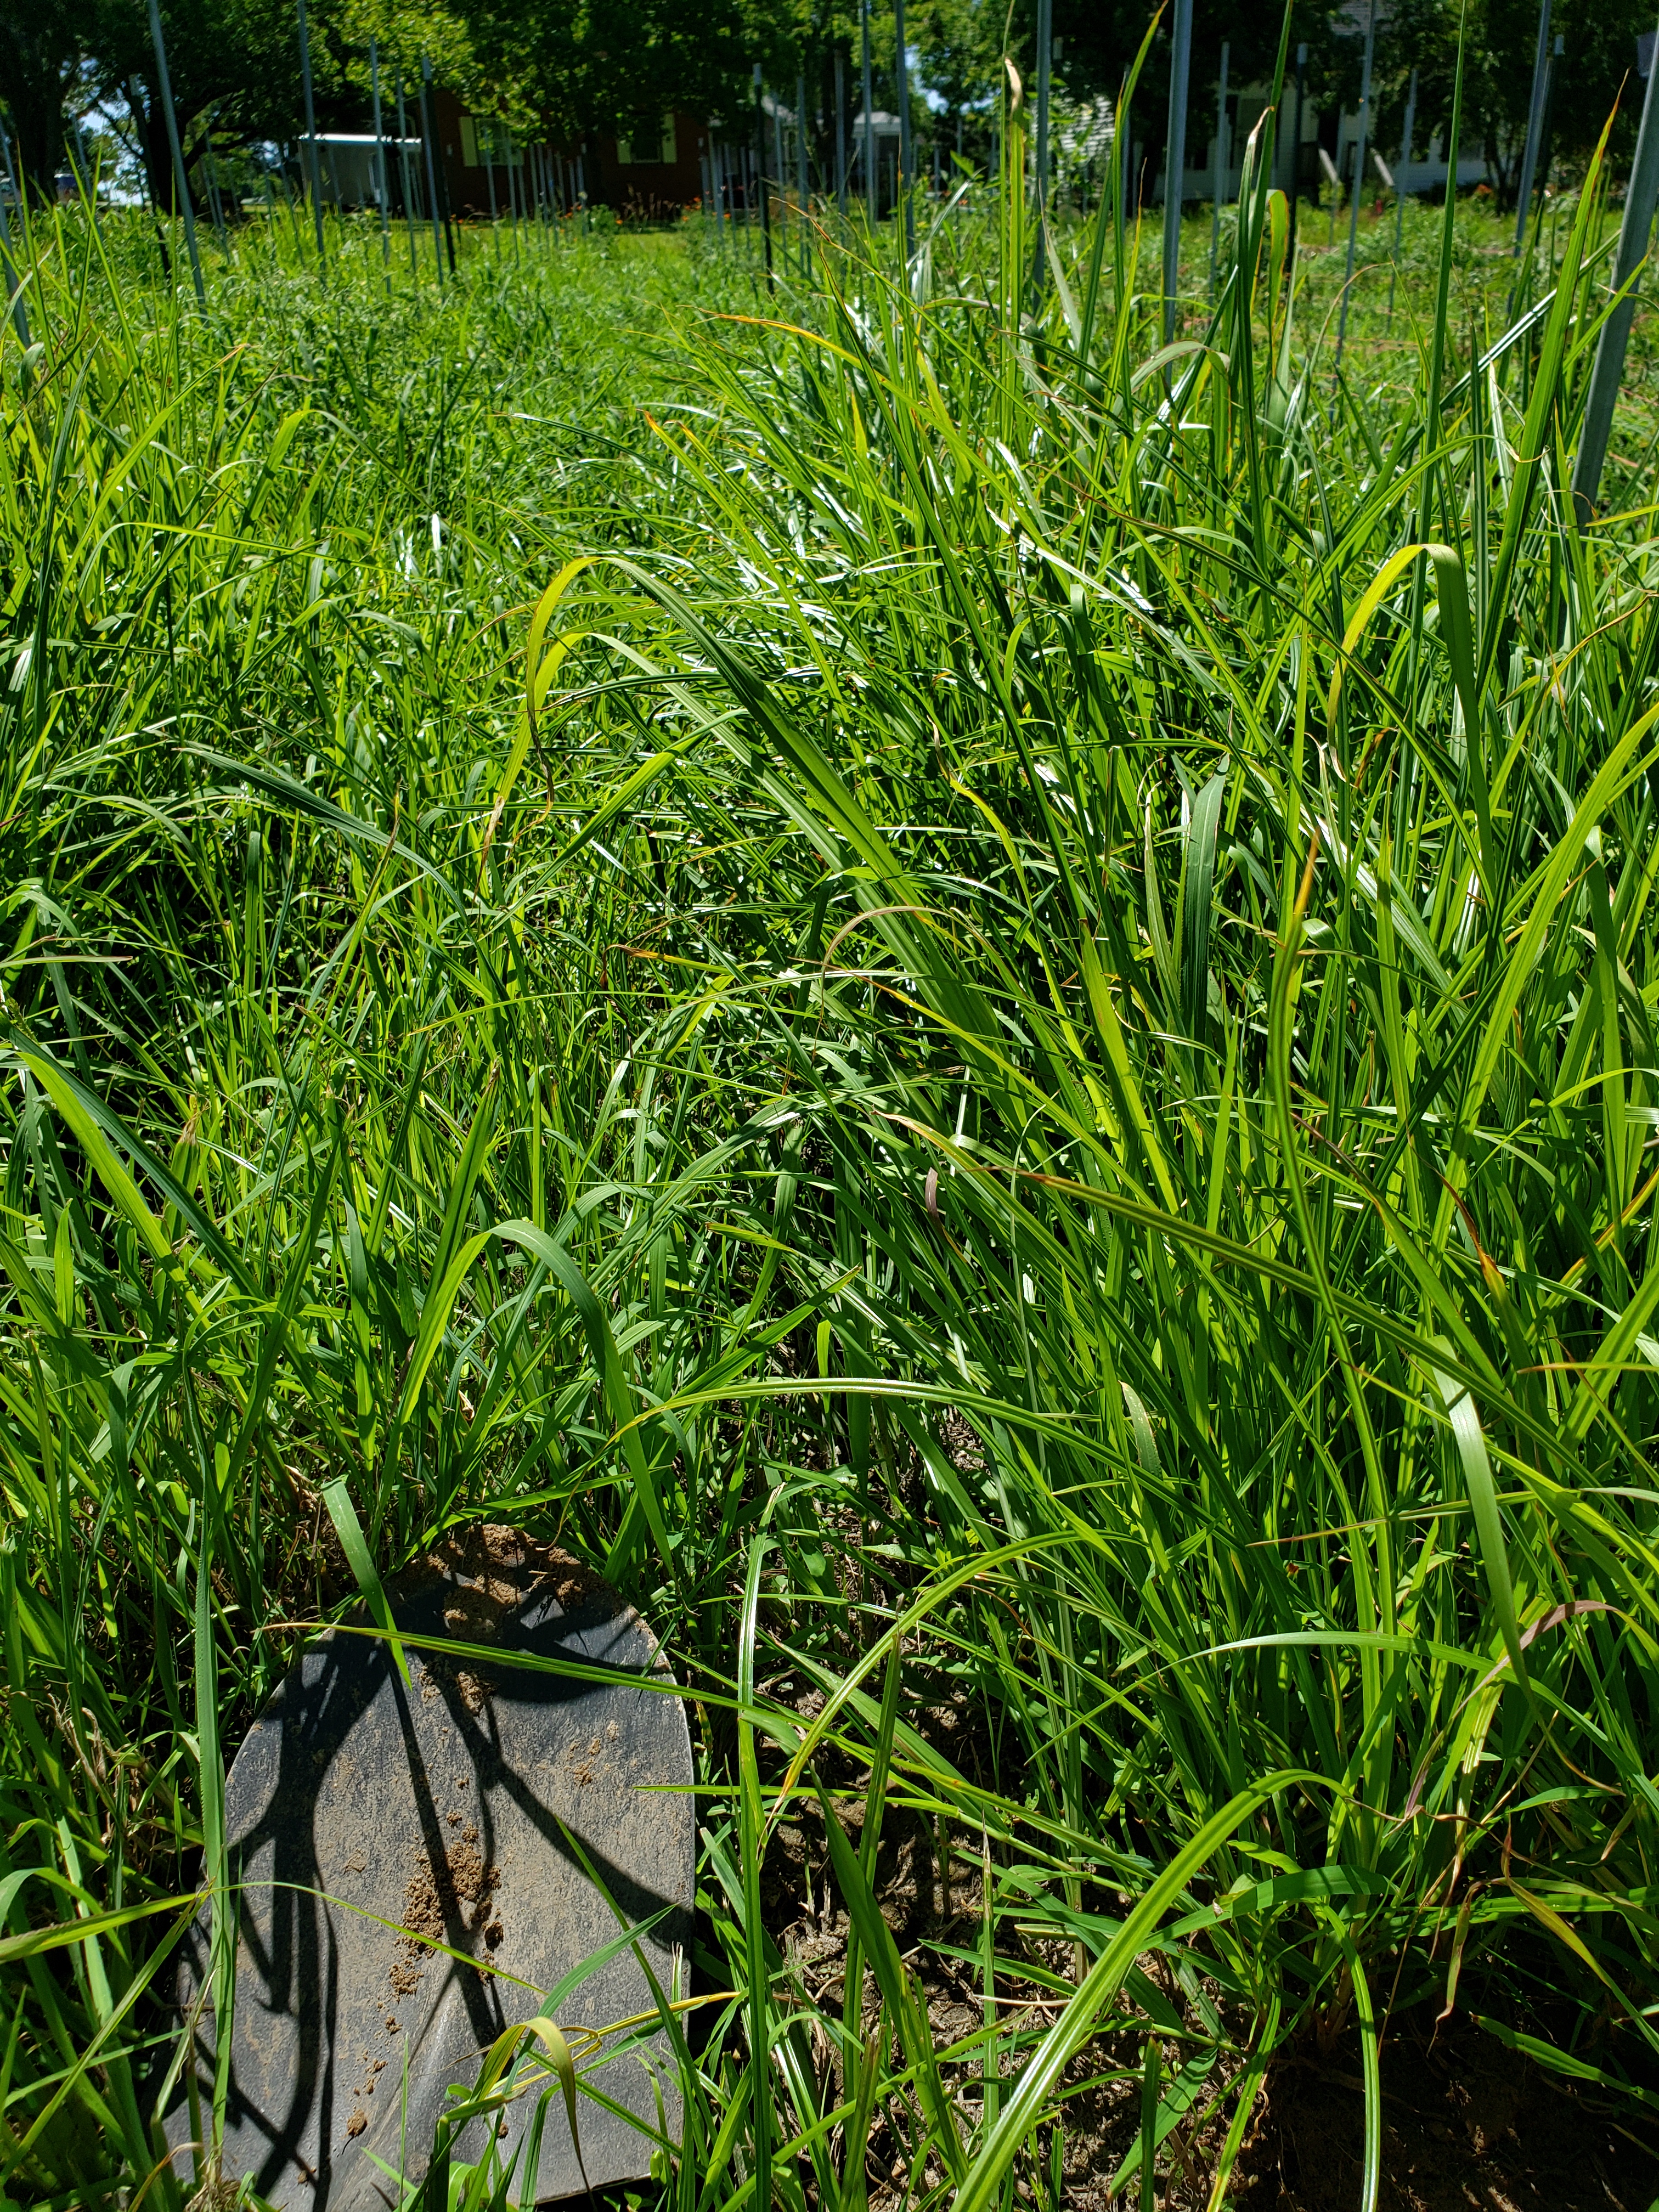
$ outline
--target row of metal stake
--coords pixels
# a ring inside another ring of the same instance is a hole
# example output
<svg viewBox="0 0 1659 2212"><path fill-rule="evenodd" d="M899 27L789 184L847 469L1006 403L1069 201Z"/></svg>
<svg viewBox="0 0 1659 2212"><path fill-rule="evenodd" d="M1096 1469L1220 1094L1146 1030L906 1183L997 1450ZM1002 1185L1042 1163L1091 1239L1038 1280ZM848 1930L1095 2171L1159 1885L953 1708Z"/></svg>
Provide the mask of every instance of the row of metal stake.
<svg viewBox="0 0 1659 2212"><path fill-rule="evenodd" d="M902 206L907 264L915 249L913 165L904 0L893 0L896 43L896 91L900 129L896 195ZM879 177L877 165L870 0L860 0L860 62L863 126L860 149L863 190L869 220L873 226L878 214ZM775 276L769 198L766 173L764 83L761 64L753 67L754 156L742 159L758 186L769 284ZM848 210L850 166L845 106L845 70L839 46L835 52L836 195L838 210L844 218ZM809 198L805 131L805 76L798 76L795 119L797 188L803 207ZM724 153L711 144L711 157L706 167L713 189L709 198L722 216L729 202L730 169L722 166ZM785 180L781 110L773 100L774 177L781 189ZM803 239L801 252L803 271L810 266L809 249ZM1039 0L1045 9L1051 0Z"/></svg>
<svg viewBox="0 0 1659 2212"><path fill-rule="evenodd" d="M1648 77L1633 167L1626 196L1613 278L1614 304L1600 332L1571 484L1574 509L1582 523L1591 520L1598 494L1635 307L1634 281L1646 258L1659 192L1659 53ZM1164 334L1166 345L1173 338L1176 316L1182 200L1191 50L1192 0L1175 0L1166 160L1164 234ZM1519 263L1525 246L1540 152L1547 123L1556 63L1563 52L1563 40L1551 37L1552 0L1540 0L1528 119L1519 179L1514 254ZM1377 0L1369 0L1345 270L1334 358L1340 369L1355 265L1359 208L1369 137ZM1220 201L1227 173L1226 101L1228 47L1223 46L1212 234L1211 280L1213 292ZM1418 79L1413 69L1406 107L1401 167L1411 156ZM1306 45L1298 47L1294 149L1300 152ZM1395 263L1399 263L1404 192L1395 184L1396 210ZM1458 150L1455 139L1449 153L1448 189L1455 192ZM1508 306L1512 322L1523 282L1519 270ZM1043 82L1046 43L1039 29L1039 82ZM1292 190L1290 238L1294 252L1296 192ZM1039 26L1051 0L1040 0Z"/></svg>
<svg viewBox="0 0 1659 2212"><path fill-rule="evenodd" d="M1594 511L1634 311L1633 281L1645 258L1659 189L1659 112L1654 97L1658 66L1649 75L1632 173L1627 188L1613 282L1615 303L1601 331L1571 489L1581 517ZM1164 337L1168 344L1176 330L1193 0L1174 0L1164 230ZM761 70L753 70L756 148L734 170L730 151L711 137L704 161L705 204L724 217L741 178L746 210L757 185L769 282L774 272ZM1534 76L1518 188L1515 256L1522 256L1561 38L1550 39L1552 0L1540 0ZM1335 353L1340 368L1354 272L1361 190L1369 147L1376 0L1369 0L1346 259ZM158 0L148 0L158 82L197 301L205 307L204 282L171 85ZM455 273L454 245L431 125L432 67L422 55L419 101L428 204L439 283ZM1036 89L1037 277L1041 283L1048 196L1052 0L1038 0ZM899 131L898 180L908 264L916 244L903 0L894 0ZM325 268L326 250L306 0L296 0L312 202L319 270ZM872 222L878 211L869 0L860 0L863 185ZM1231 171L1226 110L1229 46L1222 46L1211 246L1211 289L1214 288L1220 205ZM370 40L370 62L383 258L390 282L390 210L377 40ZM0 260L19 341L28 349L28 327L3 199L0 196ZM842 64L836 54L836 204L846 213L848 170ZM562 162L550 149L524 149L538 166L538 204L565 203ZM413 269L416 249L404 94L401 72L396 79L399 157ZM804 79L797 78L797 186L804 205L807 192ZM1293 157L1300 152L1306 46L1297 47ZM1401 166L1411 157L1417 84L1413 70L1406 108ZM774 171L780 186L784 177L781 111L774 101ZM1379 159L1385 182L1395 184L1396 264L1403 222L1403 193ZM507 186L516 235L520 182L509 143ZM586 198L579 161L574 165L574 204L586 214ZM486 158L493 219L495 216L493 146ZM0 131L7 179L16 194L9 146ZM1457 146L1452 143L1449 189L1456 190ZM216 189L210 184L216 225L224 235ZM1296 194L1293 189L1291 240L1294 250ZM1520 276L1509 306L1513 317Z"/></svg>
<svg viewBox="0 0 1659 2212"><path fill-rule="evenodd" d="M435 158L431 107L434 84L430 61L422 54L418 95L421 149L425 173L425 199L441 290L447 265L452 279L456 273L456 257L442 166ZM158 0L149 0L150 27L174 179L197 299L205 307L205 291L194 216L173 99ZM325 198L320 169L306 0L297 0L297 21L306 126L306 146L319 269L325 271ZM540 210L571 204L587 221L587 200L581 155L566 161L550 148L530 146L517 150L537 171L536 199ZM369 52L375 150L375 195L380 219L383 259L389 278L391 199L377 39L370 38ZM403 204L408 222L412 272L416 264L414 208L418 193L411 174L405 90L401 70L394 77ZM508 203L516 235L522 192L510 133L505 167ZM497 216L493 135L485 159L493 221ZM215 199L216 221L223 233Z"/></svg>

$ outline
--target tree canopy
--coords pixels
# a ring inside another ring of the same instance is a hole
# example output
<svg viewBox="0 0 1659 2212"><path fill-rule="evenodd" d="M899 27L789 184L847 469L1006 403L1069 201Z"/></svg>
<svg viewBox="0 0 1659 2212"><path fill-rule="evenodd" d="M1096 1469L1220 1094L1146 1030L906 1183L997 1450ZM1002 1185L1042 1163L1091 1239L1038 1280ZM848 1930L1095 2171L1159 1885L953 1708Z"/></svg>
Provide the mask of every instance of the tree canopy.
<svg viewBox="0 0 1659 2212"><path fill-rule="evenodd" d="M423 54L457 93L524 130L560 138L631 127L671 106L732 123L745 111L755 61L788 98L797 75L807 82L809 109L831 113L835 58L842 57L848 116L858 107L858 9L846 0L308 0L317 112L325 124L362 122L370 38L378 40L385 78L416 79ZM0 95L21 171L37 192L50 194L70 121L100 105L116 119L161 197L171 194L167 144L155 98L147 0L32 0L0 12ZM1397 136L1410 71L1417 69L1419 143L1448 120L1462 21L1465 27L1465 148L1482 154L1500 191L1512 185L1531 93L1538 0L1386 0L1379 8L1372 119L1383 143ZM188 162L209 142L291 138L301 108L295 0L163 0L170 71ZM1614 152L1627 151L1639 106L1634 39L1650 25L1653 0L1556 0L1553 24L1565 41L1551 101L1551 146L1568 160L1585 154L1615 108ZM918 119L926 118L922 88L947 118L981 117L999 92L1004 52L1027 71L1034 60L1037 0L911 0L907 26ZM1057 82L1073 99L1115 98L1146 31L1149 0L1054 0ZM1195 116L1209 105L1225 39L1232 85L1242 89L1270 76L1281 29L1276 9L1239 10L1231 0L1194 0L1191 88ZM1291 0L1291 45L1307 44L1309 95L1322 109L1357 101L1365 0ZM1170 46L1167 11L1152 47L1136 98L1136 134L1155 163L1164 134ZM879 0L872 12L878 105L896 98L893 13Z"/></svg>

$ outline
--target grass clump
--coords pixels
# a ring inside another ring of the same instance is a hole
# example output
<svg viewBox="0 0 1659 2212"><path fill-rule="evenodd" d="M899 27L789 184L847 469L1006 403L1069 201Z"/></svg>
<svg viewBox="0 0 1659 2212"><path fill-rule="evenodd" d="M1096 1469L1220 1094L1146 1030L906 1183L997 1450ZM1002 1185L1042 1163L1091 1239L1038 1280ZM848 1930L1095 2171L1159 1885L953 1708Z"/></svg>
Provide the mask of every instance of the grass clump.
<svg viewBox="0 0 1659 2212"><path fill-rule="evenodd" d="M325 1502L341 1482L382 1575L460 1525L507 1518L580 1552L653 1619L696 1696L703 1815L702 1986L731 1991L682 2062L685 2140L660 2166L673 2203L1063 2202L1127 2185L1220 2203L1272 2068L1313 2048L1364 2084L1353 2185L1376 2201L1390 2033L1444 2008L1580 2086L1639 2136L1652 2101L1656 1413L1654 920L1659 701L1644 515L1574 527L1565 490L1597 315L1603 207L1594 173L1552 249L1553 298L1516 343L1455 313L1450 226L1425 279L1358 302L1335 381L1321 308L1282 272L1281 209L1248 196L1214 307L1161 357L1152 256L1112 210L1061 243L1034 307L1021 197L940 216L905 272L893 240L819 240L815 279L763 315L736 252L574 246L384 307L373 240L323 289L290 267L233 267L199 319L122 264L137 240L36 240L38 359L7 358L7 1042L4 1366L8 2190L52 2203L169 2194L151 2111L174 2037L157 1979L214 1821L216 1765L318 1620L354 1595ZM479 2136L468 2186L516 2198Z"/></svg>

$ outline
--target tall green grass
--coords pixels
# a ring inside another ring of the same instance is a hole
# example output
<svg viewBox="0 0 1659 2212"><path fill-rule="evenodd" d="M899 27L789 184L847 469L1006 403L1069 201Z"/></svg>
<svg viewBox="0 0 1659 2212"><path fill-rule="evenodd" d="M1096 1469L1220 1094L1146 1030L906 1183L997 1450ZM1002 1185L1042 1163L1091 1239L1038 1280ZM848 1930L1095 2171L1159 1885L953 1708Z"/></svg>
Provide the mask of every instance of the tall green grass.
<svg viewBox="0 0 1659 2212"><path fill-rule="evenodd" d="M1361 289L1340 386L1328 358L1332 258L1283 271L1282 206L1247 191L1219 300L1160 356L1155 246L1114 209L1060 240L1035 304L1021 194L940 212L908 270L891 237L819 240L814 282L768 299L731 242L570 240L385 293L371 229L340 240L327 284L268 246L214 271L207 315L160 284L137 226L37 233L30 269L38 356L4 352L5 1299L1 1401L6 2191L34 2203L185 2198L154 2126L177 2026L161 2002L169 1945L213 1864L218 1766L314 1621L353 1600L357 1534L381 1577L456 1525L509 1516L584 1553L658 1624L695 1698L702 1823L698 2034L679 2043L685 2140L659 2167L677 2207L905 2200L985 2207L1064 2197L1067 2096L1117 2098L1122 2188L1199 2158L1218 2205L1271 2063L1311 2038L1366 2082L1366 2203L1376 2201L1389 2020L1419 2002L1456 2008L1639 2117L1654 2091L1655 1312L1659 676L1646 512L1576 532L1565 489L1601 296L1602 180L1595 172L1541 253L1526 328L1503 344L1510 268L1425 213L1394 316ZM457 2108L456 2201L517 2202L491 2160L484 2100ZM489 2094L541 2088L522 2055ZM838 1966L815 1980L803 1917Z"/></svg>

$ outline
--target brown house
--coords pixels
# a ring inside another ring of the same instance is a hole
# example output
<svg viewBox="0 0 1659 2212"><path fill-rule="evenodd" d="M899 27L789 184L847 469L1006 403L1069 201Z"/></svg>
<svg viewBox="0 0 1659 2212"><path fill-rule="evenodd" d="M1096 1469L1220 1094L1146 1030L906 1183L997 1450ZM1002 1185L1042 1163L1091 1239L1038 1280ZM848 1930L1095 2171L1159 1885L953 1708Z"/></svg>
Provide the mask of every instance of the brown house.
<svg viewBox="0 0 1659 2212"><path fill-rule="evenodd" d="M544 191L567 209L575 206L580 188L591 205L605 205L621 215L647 220L672 219L701 199L704 187L702 161L708 149L708 128L684 112L665 113L657 133L620 138L596 135L579 143L544 144L528 149L501 124L475 114L441 87L434 94L434 126L451 210L458 215L489 213L492 179L496 207L504 214L509 205L509 177L521 194L520 206L534 205Z"/></svg>

